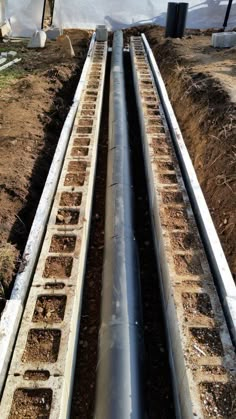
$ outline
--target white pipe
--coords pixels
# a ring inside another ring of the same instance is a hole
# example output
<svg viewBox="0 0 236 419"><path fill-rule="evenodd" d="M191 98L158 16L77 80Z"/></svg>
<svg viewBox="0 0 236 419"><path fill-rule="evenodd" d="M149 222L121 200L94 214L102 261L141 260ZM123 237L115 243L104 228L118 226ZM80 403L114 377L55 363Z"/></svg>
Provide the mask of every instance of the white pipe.
<svg viewBox="0 0 236 419"><path fill-rule="evenodd" d="M61 133L50 169L41 197L24 252L22 259L22 263L16 278L10 299L6 304L5 308L2 314L0 325L0 395L2 392L5 378L12 352L13 347L23 311L30 284L38 258L45 232L45 228L49 217L50 212L60 175L66 151L82 92L85 83L90 62L91 49L93 49L96 35L94 33L91 40L89 50L75 94L72 106L67 116Z"/></svg>
<svg viewBox="0 0 236 419"><path fill-rule="evenodd" d="M12 65L17 63L21 61L21 58L17 58L7 63L0 67L0 71L2 71L6 69L7 68L11 67Z"/></svg>
<svg viewBox="0 0 236 419"><path fill-rule="evenodd" d="M184 173L186 183L186 187L191 198L191 202L194 208L194 211L197 216L201 230L201 234L203 235L211 264L214 270L216 280L220 295L225 311L226 316L234 342L236 342L236 287L223 250L210 213L199 183L190 157L186 146L177 120L168 96L166 88L154 56L145 35L142 33L142 39L146 50L156 83L158 91L169 127L172 139L178 155L181 168Z"/></svg>

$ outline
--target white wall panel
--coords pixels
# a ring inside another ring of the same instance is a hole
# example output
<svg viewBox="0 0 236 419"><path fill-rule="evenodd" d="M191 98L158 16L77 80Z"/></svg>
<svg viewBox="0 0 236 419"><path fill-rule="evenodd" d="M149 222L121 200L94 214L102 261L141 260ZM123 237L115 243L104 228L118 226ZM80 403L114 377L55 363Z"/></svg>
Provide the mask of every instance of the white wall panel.
<svg viewBox="0 0 236 419"><path fill-rule="evenodd" d="M65 28L94 28L96 24L105 24L111 29L116 29L123 28L128 26L149 23L155 23L165 25L166 20L167 0L55 0L54 18L53 21L55 25ZM190 28L199 28L222 27L228 0L189 0L189 11L187 25ZM229 27L236 26L236 0L234 0L229 21Z"/></svg>
<svg viewBox="0 0 236 419"><path fill-rule="evenodd" d="M58 26L65 28L94 28L97 24L101 24L105 23L111 30L147 23L153 23L165 25L166 20L167 0L55 0L55 5L53 23ZM3 14L5 1L5 16L10 20L12 27L14 36L31 36L34 31L41 28L41 24L44 0L0 0L0 21ZM222 27L228 0L190 0L187 26L191 28L199 28ZM236 0L234 0L231 11L228 28L236 27Z"/></svg>
<svg viewBox="0 0 236 419"><path fill-rule="evenodd" d="M41 29L42 16L43 10L44 0L6 0L6 16L10 21L12 28L12 36L31 36L36 29Z"/></svg>

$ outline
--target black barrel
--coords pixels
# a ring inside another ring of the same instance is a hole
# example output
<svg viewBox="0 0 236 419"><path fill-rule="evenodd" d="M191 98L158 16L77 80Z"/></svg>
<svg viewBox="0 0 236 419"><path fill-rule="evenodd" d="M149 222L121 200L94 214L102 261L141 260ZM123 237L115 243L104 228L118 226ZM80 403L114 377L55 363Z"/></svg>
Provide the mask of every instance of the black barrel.
<svg viewBox="0 0 236 419"><path fill-rule="evenodd" d="M168 4L167 15L166 28L165 37L175 37L177 24L178 14L178 3L174 2L169 2Z"/></svg>
<svg viewBox="0 0 236 419"><path fill-rule="evenodd" d="M186 3L182 2L184 3L179 3L178 8L178 16L176 30L175 37L180 38L181 38L184 36L186 24L188 9L188 3Z"/></svg>
<svg viewBox="0 0 236 419"><path fill-rule="evenodd" d="M127 113L125 94L123 59L123 33L119 31L114 34L110 81L109 137L106 207L104 261L102 287L101 320L99 335L99 351L97 369L96 397L94 419L144 419L143 395L141 383L143 350L142 319L139 271L136 244L134 237L132 186L128 138Z"/></svg>

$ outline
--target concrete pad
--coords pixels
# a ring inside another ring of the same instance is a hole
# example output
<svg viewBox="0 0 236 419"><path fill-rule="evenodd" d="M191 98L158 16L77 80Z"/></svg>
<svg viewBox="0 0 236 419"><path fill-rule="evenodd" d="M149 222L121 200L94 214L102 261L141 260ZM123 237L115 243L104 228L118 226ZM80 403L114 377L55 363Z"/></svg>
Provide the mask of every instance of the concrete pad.
<svg viewBox="0 0 236 419"><path fill-rule="evenodd" d="M230 48L236 46L236 32L223 32L219 33L213 33L212 36L212 46L215 48Z"/></svg>

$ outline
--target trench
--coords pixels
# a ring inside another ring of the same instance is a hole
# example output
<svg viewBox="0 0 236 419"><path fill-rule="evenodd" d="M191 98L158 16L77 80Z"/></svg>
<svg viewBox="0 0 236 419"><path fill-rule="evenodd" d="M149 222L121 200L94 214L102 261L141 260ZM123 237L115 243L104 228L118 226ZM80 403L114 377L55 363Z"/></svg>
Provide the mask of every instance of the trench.
<svg viewBox="0 0 236 419"><path fill-rule="evenodd" d="M147 182L145 171L140 132L141 132L138 122L138 113L132 76L131 62L129 54L125 54L125 70L126 92L128 112L129 134L131 150L131 159L133 172L134 192L135 224L135 235L137 243L140 267L141 293L142 297L144 344L145 353L144 358L144 396L147 418L152 419L156 418L158 411L158 417L165 419L170 419L175 417L170 371L168 359L167 341L166 340L160 290L154 248L151 219L148 200Z"/></svg>
<svg viewBox="0 0 236 419"><path fill-rule="evenodd" d="M151 221L148 204L147 188L142 151L137 109L132 78L131 63L129 54L125 54L125 74L131 156L134 184L135 231L138 249L140 268L142 299L142 305L144 322L143 326L145 351L143 370L143 386L146 415L148 419L155 419L158 411L159 418L168 419L173 419L175 416L166 338L164 323L154 250L154 246L151 227ZM102 280L104 236L107 153L108 131L109 81L110 59L109 55L107 68L101 125L100 131L93 211L88 257L83 296L83 301L79 340L74 380L74 388L72 400L71 419L77 418L92 419L94 412L96 385L96 371L98 355L98 336L100 323L101 286Z"/></svg>

